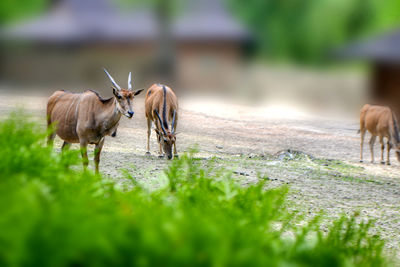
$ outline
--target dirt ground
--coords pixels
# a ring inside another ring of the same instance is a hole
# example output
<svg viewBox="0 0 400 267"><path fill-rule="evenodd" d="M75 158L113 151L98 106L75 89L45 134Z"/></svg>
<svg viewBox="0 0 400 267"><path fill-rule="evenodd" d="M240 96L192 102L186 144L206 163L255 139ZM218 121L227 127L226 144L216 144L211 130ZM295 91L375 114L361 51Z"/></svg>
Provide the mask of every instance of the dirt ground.
<svg viewBox="0 0 400 267"><path fill-rule="evenodd" d="M399 256L400 238L400 185L399 174L400 166L392 153L392 166L379 165L380 147L375 146L375 163L371 165L369 149L365 144L364 157L367 163L359 163L359 142L357 113L344 119L311 115L292 109L281 107L254 107L232 104L227 101L214 98L187 98L180 101L177 143L178 152L182 153L196 147L198 151L195 156L200 159L205 166L216 163L233 172L234 177L244 184L255 182L260 176L270 180L270 186L288 185L290 189L290 200L311 216L323 211L330 217L336 217L343 213L350 214L358 210L363 218L376 220L374 231L379 232L387 242L387 249ZM144 98L135 99L134 108L135 114L132 120L123 117L116 138L107 137L102 154L100 171L123 185L131 182L123 177L122 170L125 170L133 176L150 187L156 187L165 182L163 171L169 163L166 159L157 159L157 146L154 131L151 137L151 157L145 156L147 132L143 106ZM12 95L0 94L0 115L4 115L16 107L22 107L38 118L44 125L46 97L17 97ZM56 146L60 146L61 142L57 137Z"/></svg>

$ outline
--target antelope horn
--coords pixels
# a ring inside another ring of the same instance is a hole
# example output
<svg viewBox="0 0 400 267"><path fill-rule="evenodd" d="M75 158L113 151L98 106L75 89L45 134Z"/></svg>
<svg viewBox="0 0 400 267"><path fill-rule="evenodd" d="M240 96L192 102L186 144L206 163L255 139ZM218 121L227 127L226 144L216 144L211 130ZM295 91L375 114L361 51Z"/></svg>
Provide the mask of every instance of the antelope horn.
<svg viewBox="0 0 400 267"><path fill-rule="evenodd" d="M130 71L128 78L128 89L131 90L132 90L131 76L131 72Z"/></svg>
<svg viewBox="0 0 400 267"><path fill-rule="evenodd" d="M167 135L166 131L163 125L163 123L156 109L155 111L157 116L160 122L161 127L164 134L165 135Z"/></svg>
<svg viewBox="0 0 400 267"><path fill-rule="evenodd" d="M121 87L115 82L113 78L104 67L104 72L105 72L112 83L116 88L116 89L121 90Z"/></svg>
<svg viewBox="0 0 400 267"><path fill-rule="evenodd" d="M175 126L174 128L175 122L175 118L176 112L174 109L172 122L171 126L172 130L172 134L176 133L175 132Z"/></svg>

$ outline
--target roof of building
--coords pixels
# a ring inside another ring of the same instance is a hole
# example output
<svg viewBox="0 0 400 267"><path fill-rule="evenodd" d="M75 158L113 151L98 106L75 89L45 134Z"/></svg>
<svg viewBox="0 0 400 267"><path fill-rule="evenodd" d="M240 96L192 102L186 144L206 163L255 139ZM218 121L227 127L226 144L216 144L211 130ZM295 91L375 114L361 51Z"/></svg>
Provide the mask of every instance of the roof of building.
<svg viewBox="0 0 400 267"><path fill-rule="evenodd" d="M341 57L353 59L365 59L370 60L381 61L400 62L400 29L379 36L367 41L359 42L351 44L344 48L339 50L337 54Z"/></svg>
<svg viewBox="0 0 400 267"><path fill-rule="evenodd" d="M59 0L48 13L36 18L6 27L2 31L2 36L6 38L48 42L70 42L103 41L107 42L124 41L132 42L141 41L155 41L158 35L157 17L149 8L140 8L130 11L125 11L113 5L111 0ZM178 40L246 40L250 36L247 30L233 18L221 0L187 1L183 11L178 14L172 25L172 36Z"/></svg>

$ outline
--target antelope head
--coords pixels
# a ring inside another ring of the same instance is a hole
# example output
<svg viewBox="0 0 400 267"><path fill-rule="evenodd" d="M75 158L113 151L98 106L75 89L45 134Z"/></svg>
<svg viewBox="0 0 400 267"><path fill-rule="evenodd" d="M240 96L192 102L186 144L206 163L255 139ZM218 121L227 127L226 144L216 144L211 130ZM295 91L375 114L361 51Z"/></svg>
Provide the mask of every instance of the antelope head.
<svg viewBox="0 0 400 267"><path fill-rule="evenodd" d="M155 129L155 130L157 134L159 143L160 143L165 154L167 155L168 159L172 159L173 156L172 149L176 141L176 135L174 127L175 123L175 117L176 111L174 111L171 126L171 132L169 129L165 129L164 125L158 112L155 110L157 116L159 121L160 127Z"/></svg>
<svg viewBox="0 0 400 267"><path fill-rule="evenodd" d="M135 96L140 94L143 90L144 89L140 89L135 91L132 89L131 72L129 73L128 80L128 89L121 88L115 81L111 75L110 75L106 69L104 69L105 74L106 73L112 84L113 93L116 100L116 106L118 111L122 114L129 118L132 118L134 113L132 103Z"/></svg>

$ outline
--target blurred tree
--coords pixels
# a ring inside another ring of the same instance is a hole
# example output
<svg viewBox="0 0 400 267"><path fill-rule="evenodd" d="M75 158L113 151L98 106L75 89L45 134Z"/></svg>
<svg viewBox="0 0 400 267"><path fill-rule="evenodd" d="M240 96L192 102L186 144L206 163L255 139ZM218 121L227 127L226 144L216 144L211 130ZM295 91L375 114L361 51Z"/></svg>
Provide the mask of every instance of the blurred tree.
<svg viewBox="0 0 400 267"><path fill-rule="evenodd" d="M377 30L384 28L392 28L394 24L395 25L398 26L400 22L400 1L398 0L387 0L383 1L375 0L375 5L374 7L377 11L377 22L374 26Z"/></svg>
<svg viewBox="0 0 400 267"><path fill-rule="evenodd" d="M176 57L174 43L172 33L172 24L173 18L179 7L182 0L120 0L128 4L141 5L147 5L154 10L158 21L158 27L159 31L158 38L157 66L157 70L160 80L166 83L169 83L174 80L174 66Z"/></svg>
<svg viewBox="0 0 400 267"><path fill-rule="evenodd" d="M159 25L158 26L159 30L158 51L158 72L161 79L168 83L172 82L174 79L174 73L173 73L175 61L175 51L173 42L172 31L173 7L173 0L154 0L155 4L155 10Z"/></svg>
<svg viewBox="0 0 400 267"><path fill-rule="evenodd" d="M45 9L49 4L51 0L0 0L0 24L3 24L35 14L36 14Z"/></svg>
<svg viewBox="0 0 400 267"><path fill-rule="evenodd" d="M234 11L255 33L259 55L277 59L288 59L303 63L317 63L326 62L326 54L342 44L395 26L400 23L400 1L396 0L287 0L228 0Z"/></svg>

